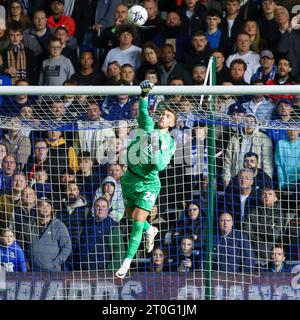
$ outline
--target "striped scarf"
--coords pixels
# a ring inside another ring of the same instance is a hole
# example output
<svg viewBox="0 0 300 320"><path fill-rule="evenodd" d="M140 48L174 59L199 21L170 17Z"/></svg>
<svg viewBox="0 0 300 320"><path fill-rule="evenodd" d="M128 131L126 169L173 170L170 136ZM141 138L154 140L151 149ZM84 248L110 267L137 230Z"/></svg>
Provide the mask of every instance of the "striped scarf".
<svg viewBox="0 0 300 320"><path fill-rule="evenodd" d="M12 67L16 69L17 70L16 75L15 77L12 77L12 83L15 84L16 80L20 78L27 78L27 72L26 67L27 69L26 62L26 56L23 43L22 43L18 45L10 45L7 50L8 54L8 67Z"/></svg>

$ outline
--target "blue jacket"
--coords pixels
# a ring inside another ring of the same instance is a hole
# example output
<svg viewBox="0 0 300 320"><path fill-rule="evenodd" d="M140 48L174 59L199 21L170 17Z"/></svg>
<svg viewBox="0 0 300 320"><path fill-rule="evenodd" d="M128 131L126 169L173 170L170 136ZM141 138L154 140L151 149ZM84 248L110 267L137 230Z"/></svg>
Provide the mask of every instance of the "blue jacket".
<svg viewBox="0 0 300 320"><path fill-rule="evenodd" d="M225 236L218 235L214 237L213 260L213 269L218 271L227 272L240 272L249 273L255 265L255 261L254 260L250 242L245 234L238 230L233 229L231 233L224 237Z"/></svg>
<svg viewBox="0 0 300 320"><path fill-rule="evenodd" d="M296 185L295 183L299 180L300 174L300 139L294 142L287 140L279 140L276 147L275 156L275 162L277 167L278 177L280 187L290 188L295 189Z"/></svg>
<svg viewBox="0 0 300 320"><path fill-rule="evenodd" d="M25 272L27 271L24 252L23 251L17 243L15 240L9 247L1 245L0 246L0 256L1 264L6 264L10 263L11 264L13 268L13 272L19 272L17 271Z"/></svg>
<svg viewBox="0 0 300 320"><path fill-rule="evenodd" d="M112 227L119 225L110 217L108 217L100 221L94 218L90 218L85 225L81 233L79 242L78 251L79 264L75 268L80 270L104 270L107 268L107 264L111 261L112 253L110 247L110 237L112 233Z"/></svg>
<svg viewBox="0 0 300 320"><path fill-rule="evenodd" d="M104 100L101 106L102 117L106 120L110 121L119 120L127 120L131 118L131 109L132 105L136 102L136 98L134 97L129 97L128 101L122 106L119 103L117 97L113 97L107 96Z"/></svg>

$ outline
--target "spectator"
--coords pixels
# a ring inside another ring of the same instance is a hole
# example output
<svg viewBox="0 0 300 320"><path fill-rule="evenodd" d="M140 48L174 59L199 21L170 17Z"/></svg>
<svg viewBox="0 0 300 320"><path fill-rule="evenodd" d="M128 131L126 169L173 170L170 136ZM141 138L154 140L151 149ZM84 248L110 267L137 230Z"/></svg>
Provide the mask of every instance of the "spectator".
<svg viewBox="0 0 300 320"><path fill-rule="evenodd" d="M68 32L68 31L65 26L59 26L55 31L54 33L54 37L60 40L62 47L62 55L63 55L70 60L76 72L78 72L79 68L79 64L77 54L77 45L76 41L73 37L69 37Z"/></svg>
<svg viewBox="0 0 300 320"><path fill-rule="evenodd" d="M97 31L97 32L105 30L107 28L111 27L114 22L114 15L119 5L121 5L122 0L112 0L108 1L99 0L95 1L94 1L96 5L94 9L95 9L95 18L94 22L93 29ZM128 10L126 6L124 4L124 7Z"/></svg>
<svg viewBox="0 0 300 320"><path fill-rule="evenodd" d="M78 163L80 168L76 175L76 180L84 195L87 202L88 208L92 208L94 194L100 186L101 182L101 174L99 170L99 167L94 165L93 160L89 151L81 151L78 155Z"/></svg>
<svg viewBox="0 0 300 320"><path fill-rule="evenodd" d="M229 53L231 53L238 34L242 31L242 27L244 22L243 15L241 10L241 1L239 0L227 0L226 3L226 15L222 20L220 27L221 32L227 37L227 43L224 49L226 57Z"/></svg>
<svg viewBox="0 0 300 320"><path fill-rule="evenodd" d="M218 49L214 49L212 52L212 57L213 55L216 59L216 84L219 85L223 84L224 82L228 82L230 78L230 72L225 63L225 58L224 53L222 50Z"/></svg>
<svg viewBox="0 0 300 320"><path fill-rule="evenodd" d="M160 247L154 247L150 263L148 270L149 271L154 273L158 273L165 272L169 271L169 266L167 260L167 254L165 250Z"/></svg>
<svg viewBox="0 0 300 320"><path fill-rule="evenodd" d="M174 50L176 60L180 62L183 57L184 52L190 47L190 36L184 29L181 23L181 19L177 12L170 12L167 14L165 27L154 37L153 41L159 48L163 48L164 46L168 44L172 46Z"/></svg>
<svg viewBox="0 0 300 320"><path fill-rule="evenodd" d="M266 266L268 262L272 259L272 250L275 243L283 242L283 237L286 226L288 222L288 218L286 210L283 209L277 197L276 191L269 186L266 186L263 190L261 200L261 206L252 210L243 223L242 229L248 236L251 241L253 251L258 259L257 262L259 266Z"/></svg>
<svg viewBox="0 0 300 320"><path fill-rule="evenodd" d="M129 120L131 117L131 107L136 101L136 96L120 95L118 96L106 96L101 106L101 113L104 119L109 121L118 120ZM119 81L113 84L116 85L125 85L125 86L129 85L126 81L122 80Z"/></svg>
<svg viewBox="0 0 300 320"><path fill-rule="evenodd" d="M276 65L274 64L275 62L274 56L271 50L263 50L260 54L260 63L261 65L253 75L251 79L251 83L253 83L258 80L259 80L264 83L270 80L274 80L278 73L278 69Z"/></svg>
<svg viewBox="0 0 300 320"><path fill-rule="evenodd" d="M258 95L253 96L251 100L242 104L247 114L250 113L255 115L258 120L264 122L272 119L274 115L275 109L275 105L267 100L262 94L258 94ZM262 85L263 87L263 84L260 80L256 80L254 84L257 85Z"/></svg>
<svg viewBox="0 0 300 320"><path fill-rule="evenodd" d="M229 185L228 184L232 176L237 175L239 171L242 167L244 156L247 152L251 151L257 154L259 159L258 167L264 170L269 177L272 177L273 172L272 159L272 143L270 139L267 135L263 133L258 131L257 126L257 121L254 115L248 114L245 118L245 126L242 130L242 134L237 134L232 137L225 152L224 167L223 173L225 185Z"/></svg>
<svg viewBox="0 0 300 320"><path fill-rule="evenodd" d="M9 153L13 155L16 159L18 166L19 170L22 171L24 167L28 160L28 158L31 152L31 143L29 138L23 135L22 131L19 124L15 122L15 126L8 130L8 133L4 135L3 139L2 140L6 147Z"/></svg>
<svg viewBox="0 0 300 320"><path fill-rule="evenodd" d="M294 85L295 83L291 77L292 66L291 65L290 61L286 58L280 58L278 62L278 73L275 77L274 80L270 80L266 81L266 85ZM270 98L274 103L281 99L292 99L295 97L294 96L290 94L291 95L270 95Z"/></svg>
<svg viewBox="0 0 300 320"><path fill-rule="evenodd" d="M132 65L128 64L123 64L121 68L121 80L123 80L127 82L131 85L136 85L137 83L136 78L135 71Z"/></svg>
<svg viewBox="0 0 300 320"><path fill-rule="evenodd" d="M299 163L298 159L300 152L300 142L299 138L300 130L288 130L287 132L288 140L279 140L276 146L275 155L275 163L277 168L278 176L279 187L284 190L288 191L297 189L297 186L299 178L298 171L299 173Z"/></svg>
<svg viewBox="0 0 300 320"><path fill-rule="evenodd" d="M24 168L24 170L28 177L28 180L31 181L33 180L36 167L39 166L48 167L50 166L49 155L49 151L47 142L44 140L40 140L42 141L36 141L34 145L34 147L33 154L29 156L27 163ZM53 172L51 175L52 176Z"/></svg>
<svg viewBox="0 0 300 320"><path fill-rule="evenodd" d="M22 94L18 95L16 95L9 97L7 103L6 101L5 106L2 106L5 115L18 116L22 107L25 106L36 106L36 101L35 97ZM24 78L20 78L15 81L15 86L29 86L29 82L28 79ZM24 91L21 88L20 91Z"/></svg>
<svg viewBox="0 0 300 320"><path fill-rule="evenodd" d="M269 266L268 271L277 273L278 272L291 272L291 268L285 263L285 259L286 259L284 250L282 246L280 245L275 245L272 252L272 259L273 261L269 263L268 268Z"/></svg>
<svg viewBox="0 0 300 320"><path fill-rule="evenodd" d="M139 68L136 73L137 77L137 81L138 83L144 80L145 80L145 75L148 70L153 70L157 71L158 74L159 72L159 61L160 51L156 45L152 42L146 42L143 47L142 50L142 57L144 60Z"/></svg>
<svg viewBox="0 0 300 320"><path fill-rule="evenodd" d="M277 111L274 115L274 118L279 120L281 124L288 124L292 119L292 115L294 111L292 106L292 102L288 99L282 99L277 102ZM267 134L272 141L274 148L277 144L279 140L288 140L287 129L282 129L270 128L267 130Z"/></svg>
<svg viewBox="0 0 300 320"><path fill-rule="evenodd" d="M113 25L111 25L107 27L102 30L99 37L95 39L94 44L96 47L102 49L103 53L99 60L99 66L103 65L104 59L109 51L113 48L117 47L119 44L119 40L117 30L121 25L129 23L128 22L128 9L126 5L124 4L119 4L116 8L114 12L114 20ZM97 26L96 29L97 31Z"/></svg>
<svg viewBox="0 0 300 320"><path fill-rule="evenodd" d="M21 0L14 0L10 2L9 3L7 13L7 22L9 26L14 22L17 22L23 30L31 27L32 23L28 17L27 17Z"/></svg>
<svg viewBox="0 0 300 320"><path fill-rule="evenodd" d="M204 85L206 74L207 71L206 66L200 65L196 65L193 67L192 74L193 84L196 85Z"/></svg>
<svg viewBox="0 0 300 320"><path fill-rule="evenodd" d="M202 31L197 31L192 37L192 42L191 40L192 47L184 52L182 60L183 63L186 67L189 72L192 72L192 69L195 64L201 64L207 66L210 56L210 50L209 45L207 39L205 35Z"/></svg>
<svg viewBox="0 0 300 320"><path fill-rule="evenodd" d="M243 168L253 170L253 187L257 190L262 190L267 186L272 186L272 181L270 177L266 174L264 170L258 168L259 159L257 154L253 152L249 151L251 152L247 152L244 156ZM228 184L227 190L233 190L231 189L238 185L239 181L239 178L240 177L236 176L231 179L229 186Z"/></svg>
<svg viewBox="0 0 300 320"><path fill-rule="evenodd" d="M199 1L195 0L184 0L182 6L178 11L179 11L180 16L184 30L191 35L192 35L197 31L201 30L205 30L206 25L205 22L205 18L207 10L205 6Z"/></svg>
<svg viewBox="0 0 300 320"><path fill-rule="evenodd" d="M275 16L276 2L275 0L262 0L262 7L263 13L262 17L258 19L259 29L260 29L261 37L266 41L268 48L273 48L274 50L277 46L278 41L280 37L279 27L278 26L275 20Z"/></svg>
<svg viewBox="0 0 300 320"><path fill-rule="evenodd" d="M94 204L94 210L95 214L93 218L88 219L84 227L80 236L79 251L79 260L75 270L88 270L92 271L109 270L115 270L119 268L124 257L125 249L123 240L118 225L112 218L108 216L109 208L109 204L105 198L99 198Z"/></svg>
<svg viewBox="0 0 300 320"><path fill-rule="evenodd" d="M12 187L10 190L8 189L4 192L12 195L12 198L15 204L16 203L20 200L22 190L26 189L27 187L27 183L25 174L21 172L15 172L12 178Z"/></svg>
<svg viewBox="0 0 300 320"><path fill-rule="evenodd" d="M59 201L55 204L59 204L61 199L62 190L65 186L60 180L60 176L69 168L76 172L78 171L78 163L76 154L74 149L65 139L61 137L62 133L61 131L48 131L48 137L47 142L49 150L50 172L50 181L54 192L53 194L55 201Z"/></svg>
<svg viewBox="0 0 300 320"><path fill-rule="evenodd" d="M260 52L267 48L267 45L265 41L261 37L259 26L256 20L247 20L244 25L244 32L250 35L250 49L254 52L258 54L260 54Z"/></svg>
<svg viewBox="0 0 300 320"><path fill-rule="evenodd" d="M107 80L106 84L116 83L121 80L121 66L117 61L113 61L109 63L108 64L107 71L106 78L107 76ZM139 73L138 71L137 73Z"/></svg>
<svg viewBox="0 0 300 320"><path fill-rule="evenodd" d="M233 60L230 65L230 82L234 85L248 85L249 83L245 81L245 76L247 68L247 64L241 59L235 59L237 60Z"/></svg>
<svg viewBox="0 0 300 320"><path fill-rule="evenodd" d="M36 71L34 63L34 56L33 52L29 49L24 47L22 32L24 31L16 24L12 24L9 30L9 38L10 42L8 48L1 51L0 53L2 57L3 61L3 68L4 72L10 75L12 80L12 84L16 83L17 79L22 78L28 78L31 84L36 84L36 77L35 73Z"/></svg>
<svg viewBox="0 0 300 320"><path fill-rule="evenodd" d="M282 33L277 46L277 49L279 53L286 56L289 60L292 66L291 77L295 79L300 80L300 57L299 59L300 52L299 48L300 36L298 28L297 29L296 25L294 30L292 23L289 25L289 15L287 10L283 7L276 7L276 20L279 25L281 32ZM287 19L287 23L283 25L282 19ZM286 26L288 27L286 30ZM280 26L281 24L282 28Z"/></svg>
<svg viewBox="0 0 300 320"><path fill-rule="evenodd" d="M119 36L119 46L110 50L106 56L101 70L105 73L107 72L107 67L109 62L117 60L121 65L128 63L133 66L136 71L140 65L141 51L143 50L139 47L133 45L133 40L135 36L135 32L134 26L130 25L123 25L119 26L117 31Z"/></svg>
<svg viewBox="0 0 300 320"><path fill-rule="evenodd" d="M218 208L231 214L235 222L235 228L240 229L242 224L244 220L251 211L257 209L255 208L259 206L261 197L261 190L256 188L254 185L254 173L252 169L244 168L239 171L238 180L238 184L229 186L225 190L224 196L220 196L218 200Z"/></svg>
<svg viewBox="0 0 300 320"><path fill-rule="evenodd" d="M52 189L51 183L48 182L49 173L49 169L47 167L43 166L37 166L35 169L34 175L34 179L32 182L32 187L36 192L37 197L38 199L45 198L51 199L53 190Z"/></svg>
<svg viewBox="0 0 300 320"><path fill-rule="evenodd" d="M246 33L239 33L237 37L237 53L232 54L228 57L226 61L227 67L231 67L231 63L235 60L237 59L241 59L246 63L247 67L245 71L244 80L248 83L250 83L252 75L254 74L260 65L259 60L259 55L256 53L250 50L250 35Z"/></svg>
<svg viewBox="0 0 300 320"><path fill-rule="evenodd" d="M54 38L50 40L49 44L49 48L50 56L49 58L43 61L39 79L39 85L62 85L64 81L70 78L75 71L73 66L70 60L62 55L62 45L60 40Z"/></svg>
<svg viewBox="0 0 300 320"><path fill-rule="evenodd" d="M199 250L203 250L207 243L207 237L208 227L206 219L203 215L203 213L198 202L192 201L186 205L186 210L184 211L182 219L176 222L176 230L172 236L172 243L176 243L176 247L180 245L178 238L180 239L188 234L193 240L193 248Z"/></svg>
<svg viewBox="0 0 300 320"><path fill-rule="evenodd" d="M214 237L213 269L217 271L229 273L232 272L237 273L235 272L252 273L254 265L254 260L253 256L250 242L247 237L240 231L233 228L233 221L231 213L223 212L219 217L219 234Z"/></svg>
<svg viewBox="0 0 300 320"><path fill-rule="evenodd" d="M10 154L8 154L3 158L2 163L1 178L0 189L2 194L8 190L12 190L12 178L17 169L17 164L16 160L14 156Z"/></svg>
<svg viewBox="0 0 300 320"><path fill-rule="evenodd" d="M23 251L18 244L15 237L13 230L9 229L1 231L0 257L1 265L6 272L25 272L27 271L24 252Z"/></svg>
<svg viewBox="0 0 300 320"><path fill-rule="evenodd" d="M164 22L160 17L158 13L158 8L155 0L144 0L143 3L144 8L146 9L148 14L148 18L146 22L143 26L144 28L141 33L141 44L142 46L149 41L153 41L154 37L161 31L164 26Z"/></svg>
<svg viewBox="0 0 300 320"><path fill-rule="evenodd" d="M89 212L86 201L84 197L80 195L80 190L79 186L75 183L69 183L66 187L66 198L62 199L62 208L60 213L57 213L56 217L60 219L64 223L68 230L71 239L72 245L72 252L67 261L67 270L73 270L74 262L76 258L74 254L78 251L79 238L83 228L85 224L85 221L88 217Z"/></svg>
<svg viewBox="0 0 300 320"><path fill-rule="evenodd" d="M45 198L38 201L37 210L38 214L36 219L32 220L32 224L28 228L27 232L31 234L31 243L29 243L26 252L30 265L31 271L48 272L57 272L61 271L63 266L71 252L72 249L70 236L66 227L63 222L53 217L52 206Z"/></svg>
<svg viewBox="0 0 300 320"><path fill-rule="evenodd" d="M160 76L160 83L161 85L165 85L170 84L171 79L176 77L180 77L185 82L183 83L187 85L192 83L191 75L189 73L183 64L179 63L175 60L175 55L174 50L172 45L168 44L166 44L161 50Z"/></svg>
<svg viewBox="0 0 300 320"><path fill-rule="evenodd" d="M64 26L68 31L69 36L73 36L75 35L76 27L74 19L72 17L66 16L64 15L65 5L64 6L65 2L64 0L51 0L50 2L50 6L51 14L48 18L47 22L49 27L55 29L56 29L61 26Z"/></svg>
<svg viewBox="0 0 300 320"><path fill-rule="evenodd" d="M37 199L35 191L32 188L28 187L21 190L21 196L19 200L14 207L14 213L12 221L13 227L15 231L16 238L18 242L21 246L24 251L26 245L28 245L30 241L30 234L26 232L27 230L26 228L30 225L31 219L35 218L37 217L36 206L36 201Z"/></svg>
<svg viewBox="0 0 300 320"><path fill-rule="evenodd" d="M76 81L78 85L103 85L105 82L105 76L103 72L98 70L94 68L94 62L93 55L91 51L82 51L80 54L80 71L75 73L70 78Z"/></svg>
<svg viewBox="0 0 300 320"><path fill-rule="evenodd" d="M91 159L97 160L98 164L104 164L108 162L112 159L115 153L115 134L111 125L107 121L103 119L101 111L97 103L91 102L86 107L87 119L89 122L89 126L94 126L99 127L99 123L103 127L102 129L86 130L87 123L83 121L78 121L78 130L75 134L75 140L77 141L76 150L87 151L91 154Z"/></svg>
<svg viewBox="0 0 300 320"><path fill-rule="evenodd" d="M221 16L218 10L211 10L207 12L206 17L207 30L205 33L206 38L208 42L210 49L217 49L224 46L225 37L220 30L218 26L220 25L221 21Z"/></svg>
<svg viewBox="0 0 300 320"><path fill-rule="evenodd" d="M40 70L42 63L42 61L46 59L49 55L48 48L50 38L53 32L47 25L47 17L45 11L42 9L38 9L34 12L33 19L33 27L23 30L23 40L25 48L29 48L33 53L35 57L35 62L38 63L38 70Z"/></svg>
<svg viewBox="0 0 300 320"><path fill-rule="evenodd" d="M275 20L278 26L279 30L282 36L289 28L290 26L290 18L288 10L283 6L276 6L275 11Z"/></svg>
<svg viewBox="0 0 300 320"><path fill-rule="evenodd" d="M104 198L108 201L109 205L109 216L116 222L118 222L123 218L125 210L123 200L122 194L117 192L116 191L117 183L116 181L113 177L109 176L104 179L103 180L101 186L96 190L94 198L94 202L99 198L103 197Z"/></svg>
<svg viewBox="0 0 300 320"><path fill-rule="evenodd" d="M194 238L188 235L184 235L181 240L179 250L179 255L176 256L175 260L177 260L175 263L175 270L181 272L187 272L199 270L201 269L201 256L199 250L194 250Z"/></svg>

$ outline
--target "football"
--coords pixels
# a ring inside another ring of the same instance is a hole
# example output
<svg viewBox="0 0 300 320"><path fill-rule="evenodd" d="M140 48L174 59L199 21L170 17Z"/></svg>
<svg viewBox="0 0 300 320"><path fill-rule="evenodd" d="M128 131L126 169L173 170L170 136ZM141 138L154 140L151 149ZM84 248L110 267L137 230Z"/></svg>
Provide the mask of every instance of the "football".
<svg viewBox="0 0 300 320"><path fill-rule="evenodd" d="M141 26L144 25L148 18L148 14L146 9L143 7L139 5L133 5L128 11L128 22L137 26Z"/></svg>

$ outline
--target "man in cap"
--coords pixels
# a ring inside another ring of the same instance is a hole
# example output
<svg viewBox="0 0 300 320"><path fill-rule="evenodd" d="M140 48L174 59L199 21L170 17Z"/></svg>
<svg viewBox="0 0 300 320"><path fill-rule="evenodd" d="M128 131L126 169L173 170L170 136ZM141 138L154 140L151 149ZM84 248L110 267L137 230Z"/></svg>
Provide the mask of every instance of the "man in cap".
<svg viewBox="0 0 300 320"><path fill-rule="evenodd" d="M278 70L276 65L275 64L275 60L272 51L268 50L263 50L260 55L260 62L261 66L260 66L252 77L251 79L251 83L253 83L258 80L260 80L265 83L266 81L270 80L274 80L276 75L278 74Z"/></svg>

